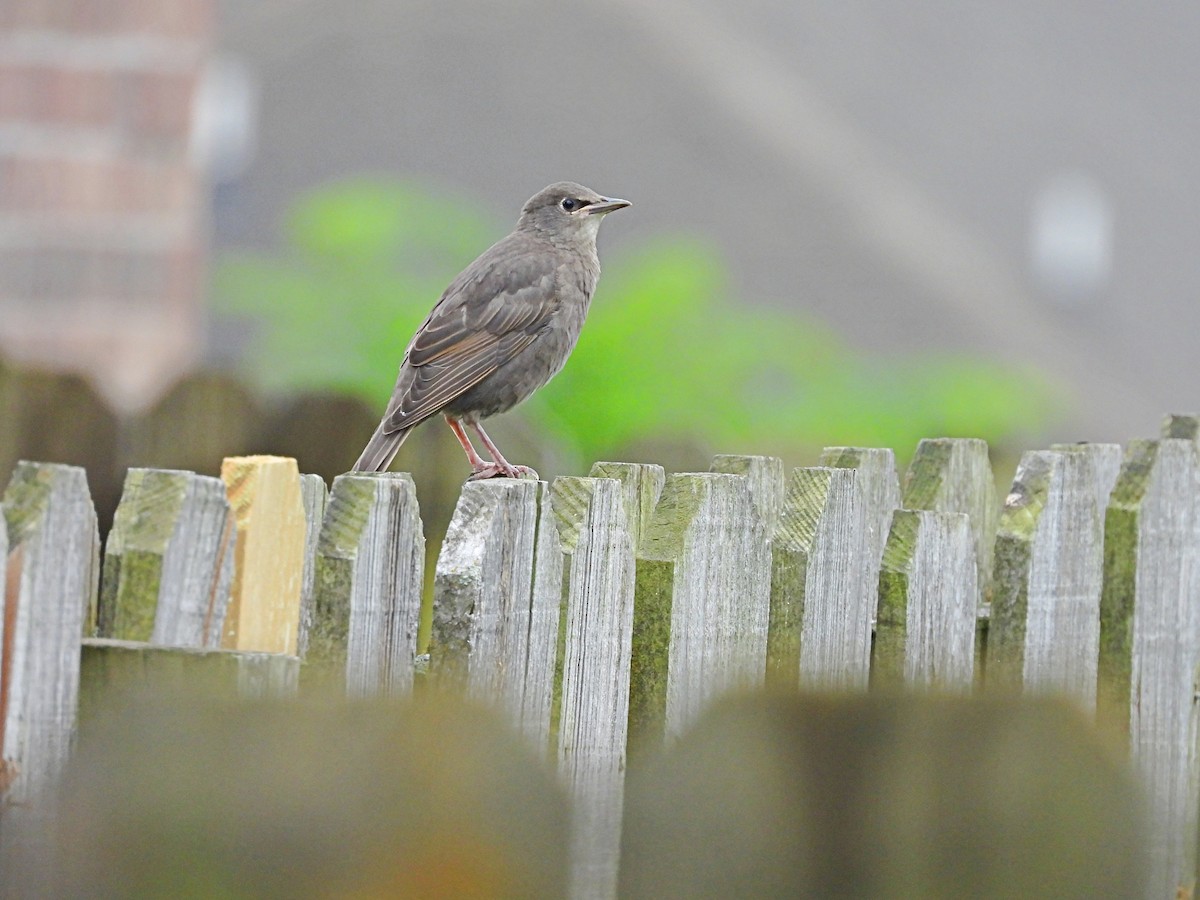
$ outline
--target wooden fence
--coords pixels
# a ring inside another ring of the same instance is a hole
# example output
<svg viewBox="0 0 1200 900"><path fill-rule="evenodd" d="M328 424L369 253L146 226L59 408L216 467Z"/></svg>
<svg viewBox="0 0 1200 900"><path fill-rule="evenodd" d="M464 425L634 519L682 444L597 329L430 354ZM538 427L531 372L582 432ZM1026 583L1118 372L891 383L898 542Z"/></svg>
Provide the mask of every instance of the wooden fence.
<svg viewBox="0 0 1200 900"><path fill-rule="evenodd" d="M1004 501L996 497L986 444L972 439L923 440L901 484L890 449L830 448L816 466L786 471L778 458L720 455L707 473L666 474L658 465L598 462L587 477L466 483L438 556L433 588L433 628L427 656L416 652L426 553L413 480L408 474L340 475L330 487L283 457L229 458L219 479L181 471L130 469L102 558L85 473L74 466L21 462L4 494L0 565L6 565L0 722L5 801L0 827L0 863L30 850L54 815L52 787L70 752L78 705L120 683L176 681L184 668L242 695L281 695L322 685L356 696L411 693L417 680L435 681L495 707L557 769L573 800L570 860L573 897L612 897L618 883L626 760L680 740L720 696L765 685L851 691L1062 694L1124 738L1150 808L1148 897L1166 897L1195 881L1198 807L1196 680L1200 665L1200 455L1197 417L1171 416L1160 439L1119 445L1067 445L1025 453Z"/></svg>

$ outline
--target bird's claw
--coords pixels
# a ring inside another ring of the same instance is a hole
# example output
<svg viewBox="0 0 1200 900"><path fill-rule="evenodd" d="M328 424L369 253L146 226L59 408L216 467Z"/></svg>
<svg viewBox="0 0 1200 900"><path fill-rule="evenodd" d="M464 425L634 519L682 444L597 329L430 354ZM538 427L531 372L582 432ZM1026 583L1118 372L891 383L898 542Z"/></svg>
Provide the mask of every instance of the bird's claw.
<svg viewBox="0 0 1200 900"><path fill-rule="evenodd" d="M484 480L492 478L531 478L535 481L539 479L538 473L530 467L519 465L503 464L492 462L475 467L467 480L471 481Z"/></svg>

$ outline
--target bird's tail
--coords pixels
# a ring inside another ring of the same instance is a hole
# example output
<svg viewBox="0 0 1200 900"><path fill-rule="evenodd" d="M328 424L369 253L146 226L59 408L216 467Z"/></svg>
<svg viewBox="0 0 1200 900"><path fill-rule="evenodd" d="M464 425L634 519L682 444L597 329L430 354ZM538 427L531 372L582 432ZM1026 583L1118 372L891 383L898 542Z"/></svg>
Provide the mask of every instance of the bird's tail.
<svg viewBox="0 0 1200 900"><path fill-rule="evenodd" d="M385 422L381 422L357 461L351 469L355 472L381 472L387 470L393 459L412 429L407 428L388 432L384 430Z"/></svg>

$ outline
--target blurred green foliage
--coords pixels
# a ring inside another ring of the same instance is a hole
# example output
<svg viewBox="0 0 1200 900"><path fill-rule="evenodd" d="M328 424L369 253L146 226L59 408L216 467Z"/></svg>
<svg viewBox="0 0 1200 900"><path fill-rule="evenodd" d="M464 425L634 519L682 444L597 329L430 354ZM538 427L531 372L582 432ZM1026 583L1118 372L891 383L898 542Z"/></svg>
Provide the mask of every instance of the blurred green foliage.
<svg viewBox="0 0 1200 900"><path fill-rule="evenodd" d="M923 355L897 358L870 357L850 349L827 326L804 314L740 302L731 294L719 253L701 242L675 237L656 240L630 255L605 254L606 269L580 343L565 370L522 408L585 461L612 457L634 444L695 444L728 452L805 452L836 444L891 446L905 453L923 436L976 436L1001 444L1038 430L1055 406L1054 393L1040 374L982 360ZM255 344L246 361L248 375L268 393L330 388L360 394L383 409L406 343L452 276L506 230L465 200L405 182L357 180L327 185L300 198L286 219L286 248L276 255L230 254L218 261L214 294L219 313L246 318Z"/></svg>

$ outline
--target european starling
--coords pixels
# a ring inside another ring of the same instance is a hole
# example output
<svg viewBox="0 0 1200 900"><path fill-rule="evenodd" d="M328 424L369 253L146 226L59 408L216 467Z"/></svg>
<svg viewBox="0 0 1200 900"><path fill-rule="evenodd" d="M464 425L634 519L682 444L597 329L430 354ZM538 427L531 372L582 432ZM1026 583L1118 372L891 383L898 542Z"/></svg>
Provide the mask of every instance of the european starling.
<svg viewBox="0 0 1200 900"><path fill-rule="evenodd" d="M631 204L626 200L607 198L574 182L560 182L545 188L525 203L514 231L482 254L451 283L408 345L388 407L381 422L354 467L355 471L385 471L410 431L432 415L442 414L461 444L472 467L471 480L537 474L527 467L511 465L483 430L480 420L514 408L561 370L578 339L600 272L595 240L603 215ZM479 456L462 426L474 429L493 458L490 463Z"/></svg>

